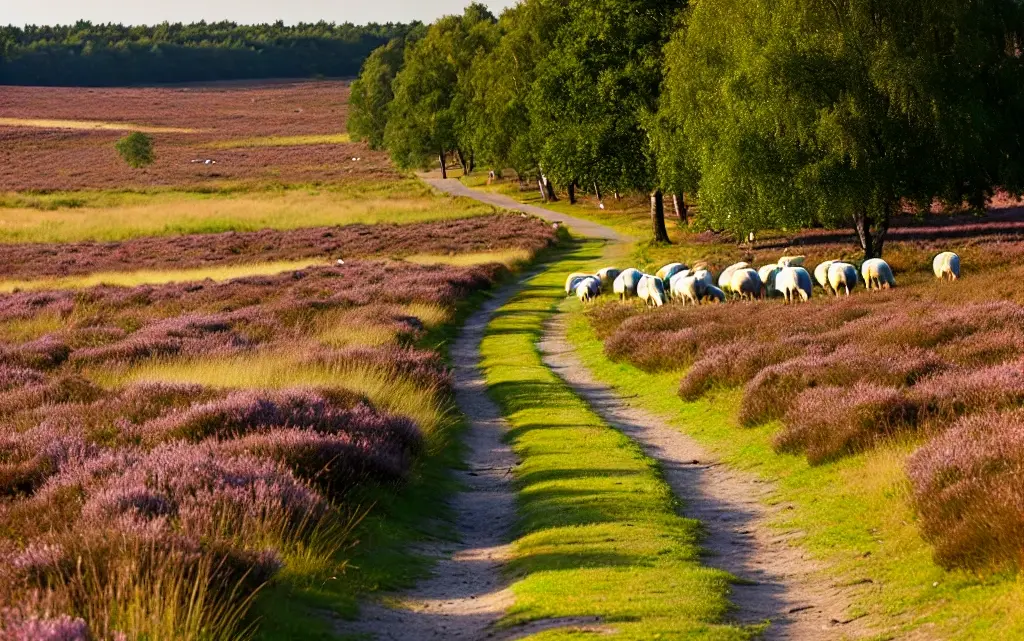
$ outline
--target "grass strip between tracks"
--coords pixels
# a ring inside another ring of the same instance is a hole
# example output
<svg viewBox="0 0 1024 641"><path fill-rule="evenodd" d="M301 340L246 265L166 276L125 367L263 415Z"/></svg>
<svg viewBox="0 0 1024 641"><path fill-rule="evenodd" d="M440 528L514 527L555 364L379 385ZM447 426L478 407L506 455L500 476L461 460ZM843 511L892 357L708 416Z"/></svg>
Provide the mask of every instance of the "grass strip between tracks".
<svg viewBox="0 0 1024 641"><path fill-rule="evenodd" d="M626 437L608 426L542 362L536 346L546 321L564 295L564 275L592 263L601 253L600 243L585 243L527 283L523 290L497 313L482 344L482 362L491 396L499 403L512 428L508 438L522 462L516 475L519 515L511 571L515 577L515 604L502 623L509 626L540 620L567 617L599 617L603 626L617 631L616 639L748 639L754 632L725 623L729 608L730 575L700 564L700 523L678 516L678 506L657 465ZM602 633L561 628L540 633L533 639L599 638Z"/></svg>

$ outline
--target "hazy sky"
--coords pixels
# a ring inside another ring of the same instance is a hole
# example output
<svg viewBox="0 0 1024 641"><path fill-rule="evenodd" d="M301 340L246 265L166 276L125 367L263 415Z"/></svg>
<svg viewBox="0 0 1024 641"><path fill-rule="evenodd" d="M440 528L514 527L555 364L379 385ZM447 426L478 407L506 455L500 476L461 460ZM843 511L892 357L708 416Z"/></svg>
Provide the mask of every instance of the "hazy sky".
<svg viewBox="0 0 1024 641"><path fill-rule="evenodd" d="M472 0L0 0L0 24L67 24L83 19L99 22L117 22L125 24L151 24L165 21L174 22L214 21L226 19L240 23L259 23L283 20L287 23L320 21L364 23L371 22L405 22L416 19L428 22L444 14L459 13ZM481 0L497 14L501 9L514 4L514 0Z"/></svg>

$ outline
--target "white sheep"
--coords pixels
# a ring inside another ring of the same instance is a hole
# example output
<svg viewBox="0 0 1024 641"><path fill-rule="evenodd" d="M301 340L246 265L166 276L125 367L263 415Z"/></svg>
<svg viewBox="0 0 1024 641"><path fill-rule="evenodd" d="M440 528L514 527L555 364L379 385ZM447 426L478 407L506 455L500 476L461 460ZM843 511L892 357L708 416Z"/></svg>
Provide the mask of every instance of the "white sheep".
<svg viewBox="0 0 1024 641"><path fill-rule="evenodd" d="M638 269L630 268L621 272L614 281L613 286L614 293L619 296L620 300L624 300L631 297L636 297L638 294L638 286L641 280L645 276Z"/></svg>
<svg viewBox="0 0 1024 641"><path fill-rule="evenodd" d="M777 261L778 266L783 268L788 267L802 267L807 257L799 254L798 256L784 256Z"/></svg>
<svg viewBox="0 0 1024 641"><path fill-rule="evenodd" d="M749 268L734 270L730 284L730 290L742 299L750 298L752 300L759 298L762 291L762 283L757 271Z"/></svg>
<svg viewBox="0 0 1024 641"><path fill-rule="evenodd" d="M714 301L722 303L726 302L726 295L720 288L713 285L709 285L706 290L705 298Z"/></svg>
<svg viewBox="0 0 1024 641"><path fill-rule="evenodd" d="M595 276L591 276L581 280L576 289L576 294L579 300L583 303L588 303L601 294L601 280Z"/></svg>
<svg viewBox="0 0 1024 641"><path fill-rule="evenodd" d="M858 275L855 267L847 263L837 261L832 263L828 272L828 280L830 285L836 296L839 296L841 290L845 290L846 295L849 296L858 283Z"/></svg>
<svg viewBox="0 0 1024 641"><path fill-rule="evenodd" d="M775 297L781 294L776 285L776 279L779 273L783 268L776 264L770 264L761 267L758 271L759 278L761 279L764 291L762 293L764 297Z"/></svg>
<svg viewBox="0 0 1024 641"><path fill-rule="evenodd" d="M705 268L693 270L692 275L697 279L698 285L698 292L705 291L709 288L714 286L714 281L711 272Z"/></svg>
<svg viewBox="0 0 1024 641"><path fill-rule="evenodd" d="M832 293L829 281L829 270L832 264L838 261L833 260L828 260L817 265L814 271L814 277L818 284L828 293Z"/></svg>
<svg viewBox="0 0 1024 641"><path fill-rule="evenodd" d="M894 288L896 285L891 268L884 260L876 258L865 261L862 266L862 275L868 290L887 288Z"/></svg>
<svg viewBox="0 0 1024 641"><path fill-rule="evenodd" d="M808 302L813 295L813 285L810 273L802 267L786 267L779 272L775 279L775 286L785 299L786 303L796 302L798 297L804 302Z"/></svg>
<svg viewBox="0 0 1024 641"><path fill-rule="evenodd" d="M955 252L944 252L937 255L933 261L933 270L937 279L944 280L948 279L952 281L958 280L960 276L960 258Z"/></svg>
<svg viewBox="0 0 1024 641"><path fill-rule="evenodd" d="M637 292L638 297L646 303L646 305L658 307L662 306L667 302L664 285L663 281L655 276L648 275L644 275L641 279L638 285Z"/></svg>
<svg viewBox="0 0 1024 641"><path fill-rule="evenodd" d="M572 273L567 277L565 285L566 296L570 296L573 295L579 283L585 278L589 277L589 274L579 273Z"/></svg>
<svg viewBox="0 0 1024 641"><path fill-rule="evenodd" d="M620 270L614 267L608 267L598 270L596 276L601 280L602 290L611 291L615 280L621 272Z"/></svg>
<svg viewBox="0 0 1024 641"><path fill-rule="evenodd" d="M676 262L678 263L671 263L660 268L656 273L656 277L667 283L669 282L672 276L688 268L685 264Z"/></svg>
<svg viewBox="0 0 1024 641"><path fill-rule="evenodd" d="M751 266L745 262L740 262L726 268L720 275L718 281L718 287L726 293L732 293L731 284L733 275L737 270L746 269Z"/></svg>
<svg viewBox="0 0 1024 641"><path fill-rule="evenodd" d="M702 281L698 281L697 277L693 275L676 274L672 279L670 285L670 297L674 300L682 302L684 306L688 304L699 305L706 287Z"/></svg>

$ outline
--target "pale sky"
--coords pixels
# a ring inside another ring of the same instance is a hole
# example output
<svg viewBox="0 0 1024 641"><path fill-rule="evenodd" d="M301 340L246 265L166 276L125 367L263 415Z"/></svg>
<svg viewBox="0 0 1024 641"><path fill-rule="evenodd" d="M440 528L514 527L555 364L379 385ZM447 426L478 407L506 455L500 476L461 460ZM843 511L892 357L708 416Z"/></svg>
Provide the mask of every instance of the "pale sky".
<svg viewBox="0 0 1024 641"><path fill-rule="evenodd" d="M280 19L287 23L324 21L363 24L370 22L406 22L418 19L428 23L442 15L460 12L473 0L0 0L0 24L27 25L70 24L82 19L98 22L112 22L126 24L152 24L162 22L185 22L229 20L244 24L272 22ZM513 4L515 0L480 0L498 14L504 8Z"/></svg>

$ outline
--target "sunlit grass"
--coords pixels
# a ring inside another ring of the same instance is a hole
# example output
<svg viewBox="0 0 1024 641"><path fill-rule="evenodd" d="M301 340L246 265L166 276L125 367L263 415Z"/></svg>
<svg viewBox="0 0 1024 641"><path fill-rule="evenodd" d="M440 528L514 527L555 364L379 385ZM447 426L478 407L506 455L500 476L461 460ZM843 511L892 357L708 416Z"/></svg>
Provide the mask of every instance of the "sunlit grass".
<svg viewBox="0 0 1024 641"><path fill-rule="evenodd" d="M54 129L86 130L123 131L136 131L146 133L196 133L197 129L143 125L129 123L85 120L34 119L0 117L0 126Z"/></svg>
<svg viewBox="0 0 1024 641"><path fill-rule="evenodd" d="M304 259L292 261L280 261L177 270L144 270L129 272L99 272L87 275L35 280L14 280L0 281L0 293L10 293L16 291L30 291L68 289L79 289L101 285L128 287L198 281L206 280L223 281L250 276L269 275L298 270L317 265L326 264L323 259Z"/></svg>
<svg viewBox="0 0 1024 641"><path fill-rule="evenodd" d="M205 145L212 149L225 149L271 147L281 147L332 144L342 144L351 142L350 134L346 133L338 133L336 134L256 137L218 141Z"/></svg>
<svg viewBox="0 0 1024 641"><path fill-rule="evenodd" d="M530 251L523 249L510 249L502 251L456 254L445 255L441 254L420 254L404 257L403 260L419 264L428 265L436 264L466 267L492 263L501 263L511 267L524 264L530 261L532 256Z"/></svg>
<svg viewBox="0 0 1024 641"><path fill-rule="evenodd" d="M90 377L102 385L111 387L130 382L159 382L192 383L223 389L277 389L308 386L342 388L364 395L378 408L411 418L428 434L440 424L444 414L444 404L436 390L422 388L390 371L360 364L345 364L329 365L304 362L301 347L291 351L285 350L219 358L192 357L150 360L125 370L106 369L89 373Z"/></svg>
<svg viewBox="0 0 1024 641"><path fill-rule="evenodd" d="M494 208L468 200L437 195L417 180L405 180L391 183L371 182L333 187L274 188L266 185L229 185L210 191L89 191L52 194L10 194L0 197L0 242L69 242L86 240L117 241L135 237L295 228L354 224L413 223L494 213Z"/></svg>
<svg viewBox="0 0 1024 641"><path fill-rule="evenodd" d="M31 341L58 330L64 325L64 320L56 313L43 313L25 318L15 317L0 323L0 341L8 342L17 344Z"/></svg>

